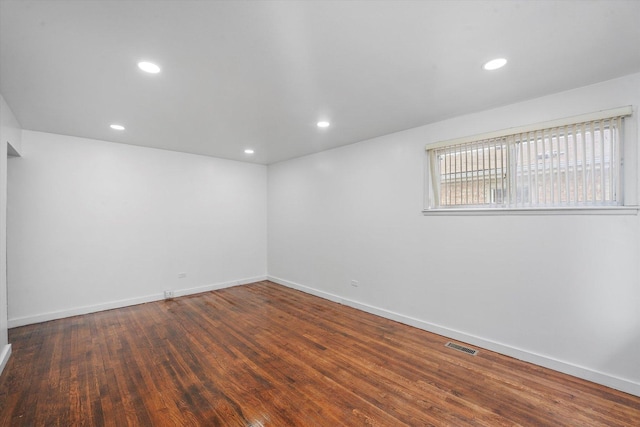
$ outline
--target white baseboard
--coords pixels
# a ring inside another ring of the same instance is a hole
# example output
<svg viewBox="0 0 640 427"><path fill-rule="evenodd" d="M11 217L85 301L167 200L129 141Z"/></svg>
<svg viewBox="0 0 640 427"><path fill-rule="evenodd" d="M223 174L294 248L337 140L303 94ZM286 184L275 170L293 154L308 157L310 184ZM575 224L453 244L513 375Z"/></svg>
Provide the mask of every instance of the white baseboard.
<svg viewBox="0 0 640 427"><path fill-rule="evenodd" d="M130 306L164 299L164 293L158 293L149 295L85 306L49 312L29 316L14 318L8 320L8 327L11 328L74 316ZM174 297L177 297L206 292L259 281L268 279L265 275L249 278L184 289L174 290Z"/></svg>
<svg viewBox="0 0 640 427"><path fill-rule="evenodd" d="M239 280L197 287L192 288L188 288L174 291L174 296L178 297L195 294L217 290L239 285L242 285L267 280L267 276L259 276L257 277L247 278Z"/></svg>
<svg viewBox="0 0 640 427"><path fill-rule="evenodd" d="M580 378L600 384L635 395L640 397L640 383L631 381L567 362L480 337L363 303L272 276L259 276L249 278L178 290L174 290L174 296L178 297L267 280L310 294L373 314L473 345ZM8 321L9 328L16 327L63 318L140 304L164 299L164 294L154 294L145 296L74 308L44 313L36 315L10 319ZM7 344L0 354L0 373L7 362L11 353L11 346Z"/></svg>
<svg viewBox="0 0 640 427"><path fill-rule="evenodd" d="M2 373L5 367L9 360L11 353L11 344L6 344L0 353L0 374Z"/></svg>
<svg viewBox="0 0 640 427"><path fill-rule="evenodd" d="M373 314L466 343L489 350L540 366L564 373L628 393L640 397L640 383L635 382L564 361L559 360L515 347L421 320L398 313L359 302L279 278L270 276L267 280L310 294Z"/></svg>

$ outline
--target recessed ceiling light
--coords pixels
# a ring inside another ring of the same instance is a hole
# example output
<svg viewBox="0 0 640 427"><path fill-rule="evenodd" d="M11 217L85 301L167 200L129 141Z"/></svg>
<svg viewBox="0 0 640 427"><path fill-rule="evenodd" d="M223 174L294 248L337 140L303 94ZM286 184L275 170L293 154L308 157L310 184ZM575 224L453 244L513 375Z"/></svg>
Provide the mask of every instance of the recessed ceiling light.
<svg viewBox="0 0 640 427"><path fill-rule="evenodd" d="M111 124L110 127L111 128L115 130L121 130L119 131L125 130L125 127L121 125L117 124Z"/></svg>
<svg viewBox="0 0 640 427"><path fill-rule="evenodd" d="M154 63L142 61L138 63L138 67L145 72L155 74L160 72L160 67Z"/></svg>
<svg viewBox="0 0 640 427"><path fill-rule="evenodd" d="M322 128L326 128L330 126L330 122L326 121L320 121L317 123L317 127Z"/></svg>
<svg viewBox="0 0 640 427"><path fill-rule="evenodd" d="M508 61L504 58L497 58L487 62L483 65L483 69L491 71L491 70L495 70L500 68L504 66L507 62Z"/></svg>
<svg viewBox="0 0 640 427"><path fill-rule="evenodd" d="M250 149L245 149L244 152L246 154L254 154L254 150Z"/></svg>

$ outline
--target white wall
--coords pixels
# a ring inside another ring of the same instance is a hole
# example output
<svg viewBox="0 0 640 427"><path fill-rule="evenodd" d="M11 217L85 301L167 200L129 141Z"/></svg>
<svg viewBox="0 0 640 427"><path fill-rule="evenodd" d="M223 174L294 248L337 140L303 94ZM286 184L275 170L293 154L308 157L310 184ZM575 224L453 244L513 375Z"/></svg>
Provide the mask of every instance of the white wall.
<svg viewBox="0 0 640 427"><path fill-rule="evenodd" d="M9 325L14 326L163 298L163 290L177 290L179 295L263 279L266 274L266 167L208 157L24 130L22 144L22 157L9 164L8 254L9 276ZM186 278L177 278L182 271L187 274Z"/></svg>
<svg viewBox="0 0 640 427"><path fill-rule="evenodd" d="M11 109L0 94L0 126L2 129L2 138L3 142L10 144L12 153L13 152L21 153L21 134L22 130L21 126L15 117Z"/></svg>
<svg viewBox="0 0 640 427"><path fill-rule="evenodd" d="M268 237L269 276L272 280L452 337L640 395L640 281L638 267L640 259L640 222L638 216L566 215L542 216L423 216L424 148L427 143L622 106L640 104L640 73L603 83L453 119L269 166ZM636 146L638 116L636 107L630 138ZM637 152L628 152L627 167L637 167ZM630 197L636 201L636 182L627 182L634 188ZM360 281L357 288L350 285L352 279Z"/></svg>
<svg viewBox="0 0 640 427"><path fill-rule="evenodd" d="M11 351L11 347L8 341L8 316L7 285L6 246L6 223L7 201L7 157L8 145L10 144L13 150L19 150L21 146L21 128L13 113L1 94L0 97L0 371L1 373L9 358Z"/></svg>
<svg viewBox="0 0 640 427"><path fill-rule="evenodd" d="M640 73L620 79L429 125L268 167L268 211L266 167L193 155L29 131L23 131L22 156L9 162L8 260L9 264L9 326L13 326L161 298L163 290L172 289L181 294L260 279L266 274L267 234L269 275L273 280L480 346L496 350L640 395L640 220L638 216L524 216L426 217L422 216L424 147L426 143L630 104L640 105ZM0 213L6 207L6 157L0 164ZM0 314L0 344L6 344L6 322ZM0 273L0 306L6 306L1 287L6 285ZM637 151L626 162L637 167ZM638 111L635 131L630 137L637 143ZM359 288L350 286L351 279L359 280ZM178 272L187 272L187 278L177 279Z"/></svg>

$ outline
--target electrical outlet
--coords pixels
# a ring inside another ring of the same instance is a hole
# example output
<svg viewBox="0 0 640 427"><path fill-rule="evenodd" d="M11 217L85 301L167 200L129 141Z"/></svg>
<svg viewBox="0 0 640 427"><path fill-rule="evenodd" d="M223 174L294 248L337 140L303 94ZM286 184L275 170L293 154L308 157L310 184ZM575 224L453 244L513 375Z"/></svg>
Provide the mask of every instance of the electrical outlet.
<svg viewBox="0 0 640 427"><path fill-rule="evenodd" d="M166 290L165 292L164 290L164 295L165 299L172 299L174 296L174 291L170 290Z"/></svg>
<svg viewBox="0 0 640 427"><path fill-rule="evenodd" d="M351 280L351 286L353 287L357 287L359 286L359 282L356 280Z"/></svg>
<svg viewBox="0 0 640 427"><path fill-rule="evenodd" d="M185 278L187 277L187 273L183 272L179 273L178 274L178 278Z"/></svg>

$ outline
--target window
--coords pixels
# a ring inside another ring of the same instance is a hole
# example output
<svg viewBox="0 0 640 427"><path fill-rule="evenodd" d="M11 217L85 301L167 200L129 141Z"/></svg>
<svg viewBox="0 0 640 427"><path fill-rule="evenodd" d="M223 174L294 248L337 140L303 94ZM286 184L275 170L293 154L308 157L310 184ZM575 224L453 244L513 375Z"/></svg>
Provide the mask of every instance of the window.
<svg viewBox="0 0 640 427"><path fill-rule="evenodd" d="M623 185L622 181L624 118L632 113L631 106L617 109L531 126L435 144L427 146L428 192L428 210L493 209L543 209L613 207L623 205Z"/></svg>

